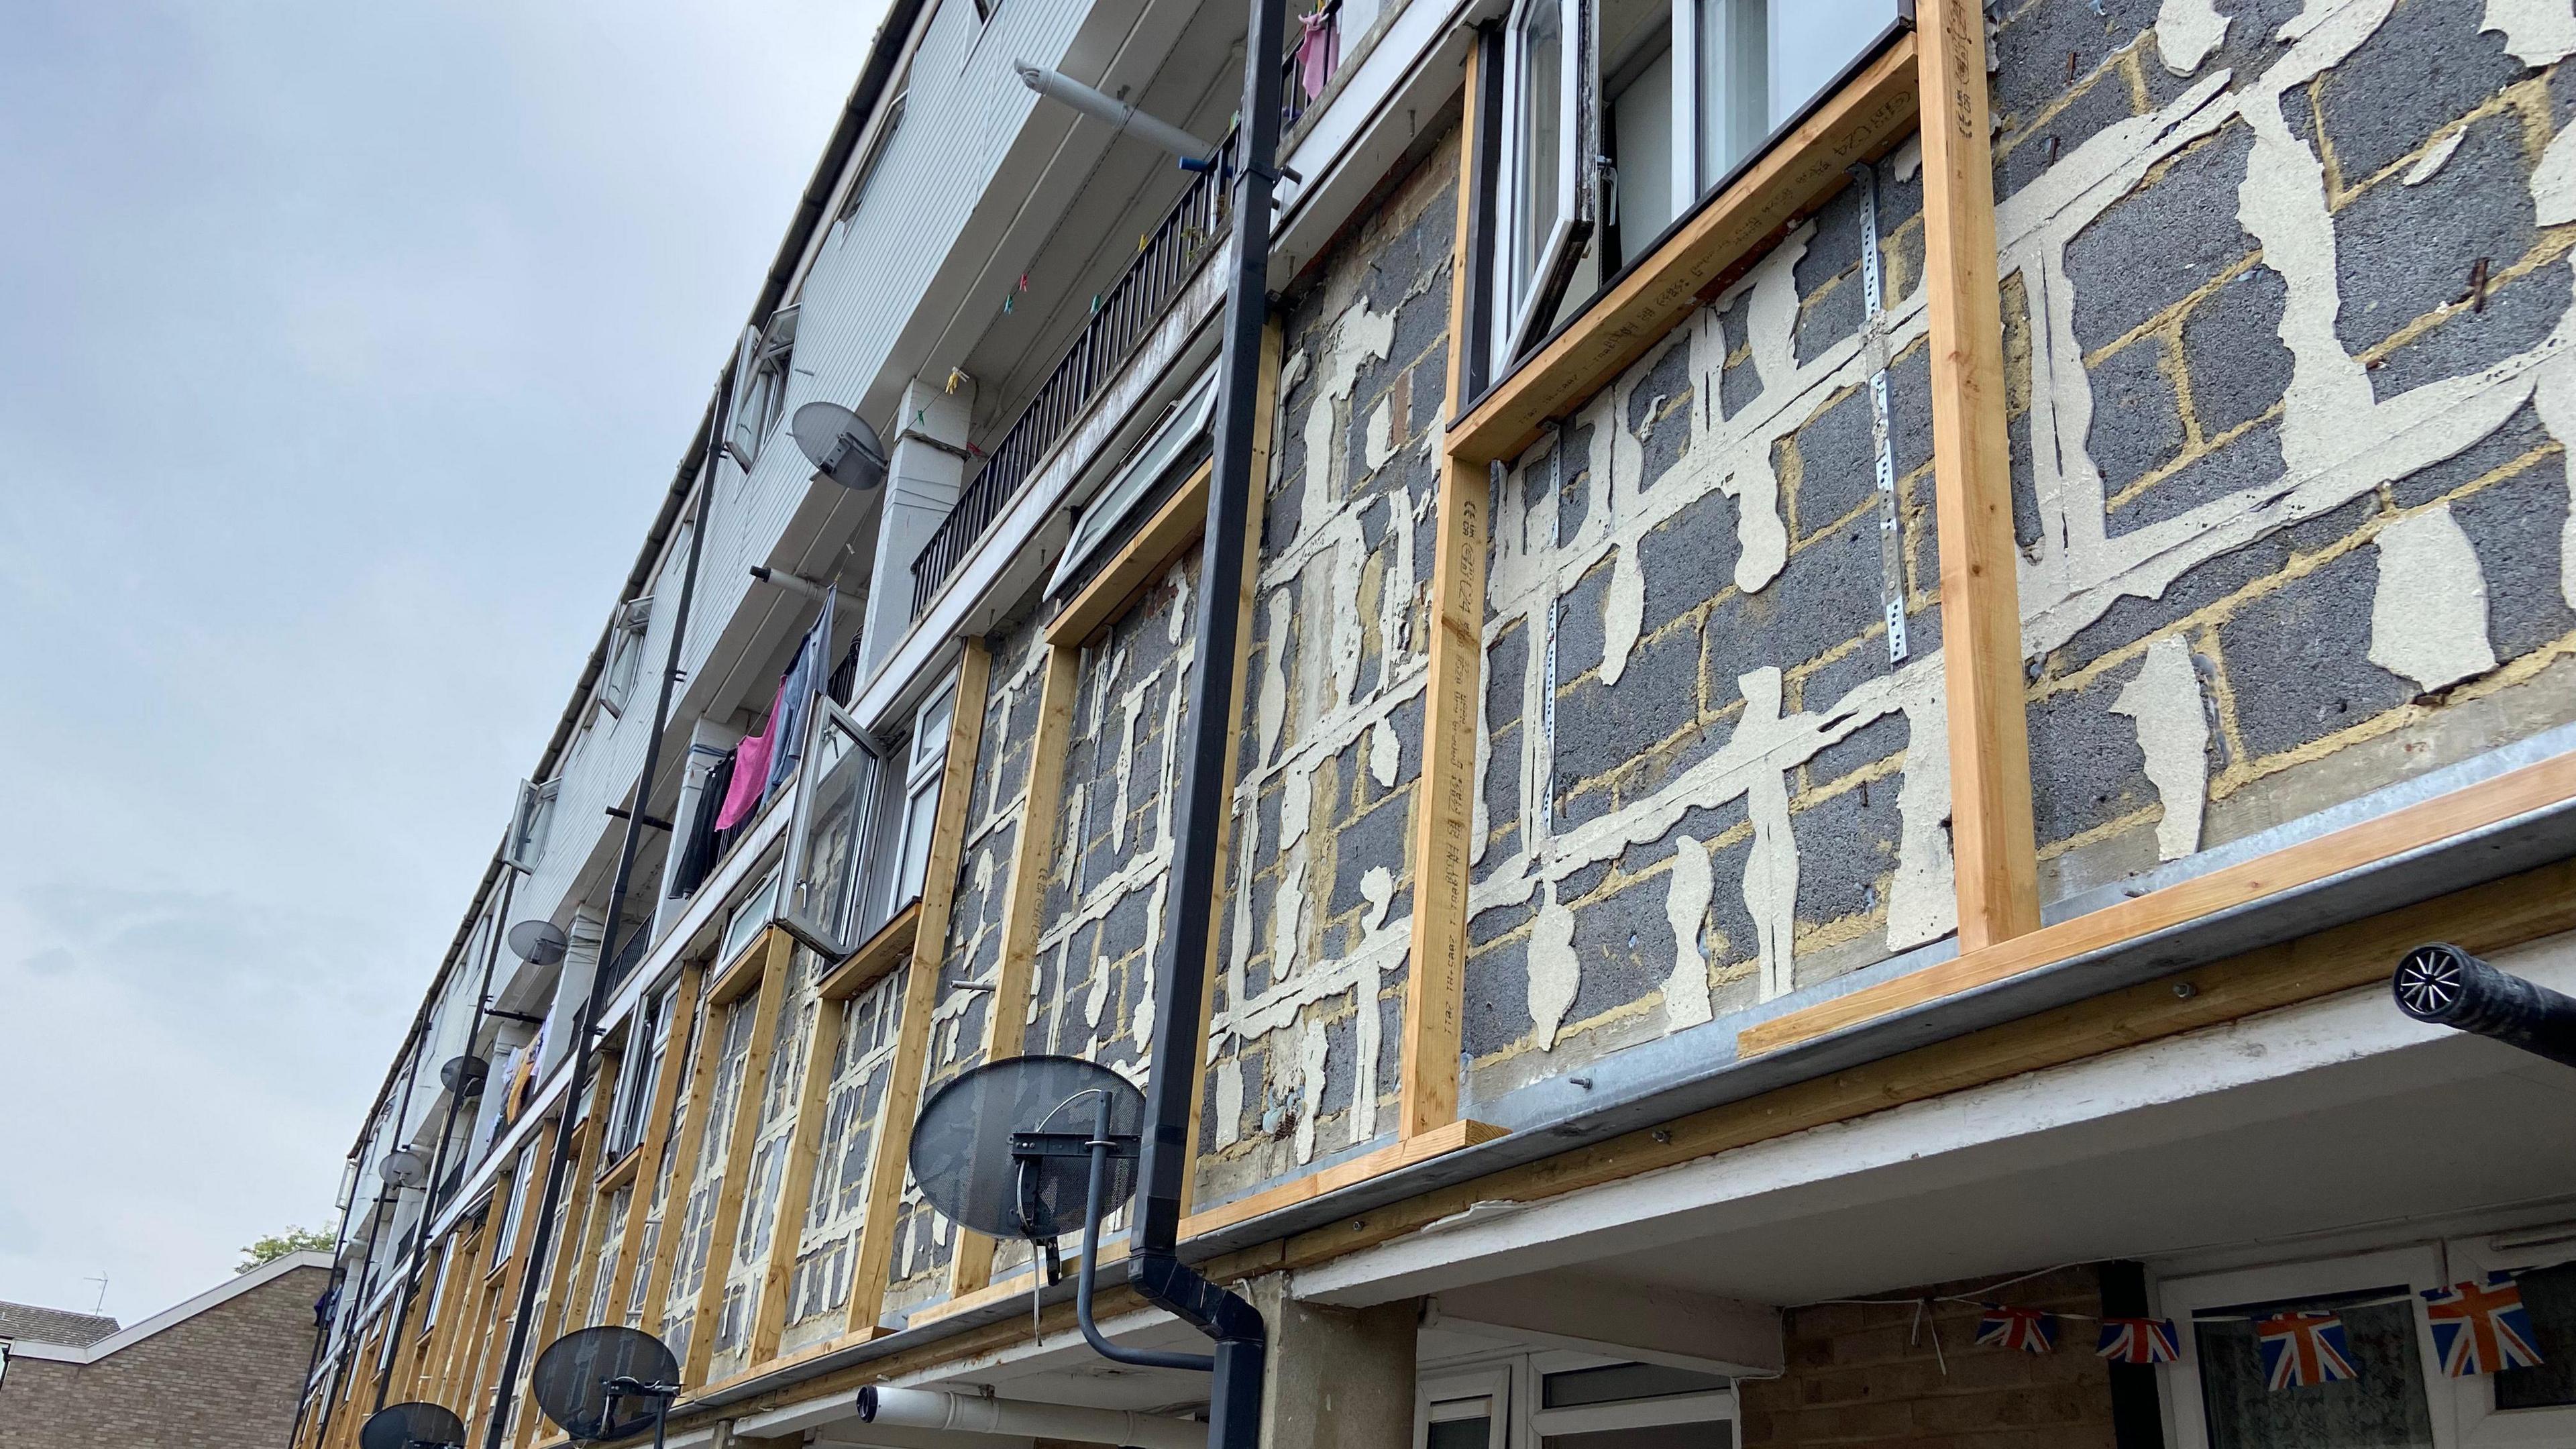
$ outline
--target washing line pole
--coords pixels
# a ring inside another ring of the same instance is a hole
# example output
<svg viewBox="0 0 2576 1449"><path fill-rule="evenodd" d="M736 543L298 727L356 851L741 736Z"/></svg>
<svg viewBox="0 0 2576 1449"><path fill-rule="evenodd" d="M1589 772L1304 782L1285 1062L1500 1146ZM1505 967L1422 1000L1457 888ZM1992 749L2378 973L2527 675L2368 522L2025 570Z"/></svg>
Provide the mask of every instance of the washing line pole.
<svg viewBox="0 0 2576 1449"><path fill-rule="evenodd" d="M657 768L675 686L681 674L683 652L715 484L722 465L722 441L729 427L731 368L719 377L701 464L681 590L649 734L612 886L594 979L578 1013L575 1052L527 1260L522 1267L518 1297L485 1436L486 1449L501 1449L534 1314L534 1306L570 1162L571 1128L594 1063L598 1019L614 984L609 975L617 958L619 928L649 810L648 798Z"/></svg>

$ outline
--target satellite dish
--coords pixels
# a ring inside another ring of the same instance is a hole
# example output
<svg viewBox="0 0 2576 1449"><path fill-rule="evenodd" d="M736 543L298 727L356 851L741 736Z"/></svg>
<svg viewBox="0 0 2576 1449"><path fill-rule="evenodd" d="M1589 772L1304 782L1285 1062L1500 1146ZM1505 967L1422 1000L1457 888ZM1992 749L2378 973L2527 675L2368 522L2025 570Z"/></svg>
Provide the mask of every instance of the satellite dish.
<svg viewBox="0 0 2576 1449"><path fill-rule="evenodd" d="M451 1059L440 1067L439 1078L445 1089L461 1098L472 1095L479 1090L488 1077L489 1063L482 1058L469 1054Z"/></svg>
<svg viewBox="0 0 2576 1449"><path fill-rule="evenodd" d="M422 1154L413 1148L401 1147L388 1153L380 1166L380 1175L384 1181L397 1187L418 1187L428 1178L428 1161Z"/></svg>
<svg viewBox="0 0 2576 1449"><path fill-rule="evenodd" d="M872 428L851 410L831 402L818 400L801 405L790 419L790 431L799 447L816 469L842 486L861 492L882 485L889 471L886 450Z"/></svg>
<svg viewBox="0 0 2576 1449"><path fill-rule="evenodd" d="M565 932L550 921L532 918L515 926L508 932L507 943L514 954L529 964L537 966L553 965L563 960L567 952L568 942Z"/></svg>
<svg viewBox="0 0 2576 1449"><path fill-rule="evenodd" d="M621 1325L603 1325L580 1329L557 1339L537 1358L529 1385L542 1411L575 1441L623 1440L653 1428L658 1444L668 1403L678 1392L679 1367L673 1352L654 1335Z"/></svg>
<svg viewBox="0 0 2576 1449"><path fill-rule="evenodd" d="M943 1087L923 1109L910 1139L909 1163L926 1199L954 1221L993 1237L1046 1242L1083 1227L1091 1162L1088 1145L1106 1107L1109 1136L1119 1147L1109 1155L1100 1210L1104 1217L1133 1195L1138 1167L1135 1145L1145 1115L1142 1092L1109 1068L1081 1058L1035 1055L992 1062L967 1071Z"/></svg>
<svg viewBox="0 0 2576 1449"><path fill-rule="evenodd" d="M442 1406L424 1402L407 1402L389 1406L376 1412L364 1423L359 1436L360 1449L458 1449L465 1441L465 1429L458 1415Z"/></svg>

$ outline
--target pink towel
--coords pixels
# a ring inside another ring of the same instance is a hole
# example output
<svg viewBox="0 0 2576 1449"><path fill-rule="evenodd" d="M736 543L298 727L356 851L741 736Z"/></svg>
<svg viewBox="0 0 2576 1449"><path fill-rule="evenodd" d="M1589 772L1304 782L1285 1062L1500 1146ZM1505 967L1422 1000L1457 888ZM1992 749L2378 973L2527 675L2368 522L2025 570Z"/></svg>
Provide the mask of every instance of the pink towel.
<svg viewBox="0 0 2576 1449"><path fill-rule="evenodd" d="M772 729L779 717L779 709L784 697L783 682L761 733L744 738L737 747L732 778L714 827L719 831L730 830L755 813L762 800L774 743Z"/></svg>
<svg viewBox="0 0 2576 1449"><path fill-rule="evenodd" d="M1301 36L1295 53L1300 87L1309 102L1320 97L1338 63L1338 11L1320 8L1314 14L1297 16L1301 29Z"/></svg>

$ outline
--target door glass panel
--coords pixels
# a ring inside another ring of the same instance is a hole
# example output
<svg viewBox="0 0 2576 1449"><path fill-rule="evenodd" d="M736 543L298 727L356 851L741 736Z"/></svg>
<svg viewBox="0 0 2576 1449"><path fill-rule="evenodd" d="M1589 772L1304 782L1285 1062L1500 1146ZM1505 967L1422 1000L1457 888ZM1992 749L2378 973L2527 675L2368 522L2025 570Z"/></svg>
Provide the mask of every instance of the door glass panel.
<svg viewBox="0 0 2576 1449"><path fill-rule="evenodd" d="M2493 1375L2495 1407L2500 1410L2540 1408L2576 1405L2576 1262L2518 1275L2517 1281L2543 1362L2539 1367L2506 1369Z"/></svg>
<svg viewBox="0 0 2576 1449"><path fill-rule="evenodd" d="M1542 1386L1542 1407L1556 1409L1727 1389L1732 1381L1722 1376L1645 1363L1626 1363L1545 1375Z"/></svg>
<svg viewBox="0 0 2576 1449"><path fill-rule="evenodd" d="M859 873L877 770L873 744L844 713L827 700L818 700L802 768L803 782L790 846L789 875L784 923L809 945L828 956L839 957L855 947Z"/></svg>
<svg viewBox="0 0 2576 1449"><path fill-rule="evenodd" d="M2215 1310L2195 1319L2194 1330L2211 1449L2432 1449L2433 1439L2411 1290L2399 1285L2361 1293ZM2254 1319L2291 1310L2333 1309L2340 1315L2354 1378L2275 1390L2268 1385Z"/></svg>

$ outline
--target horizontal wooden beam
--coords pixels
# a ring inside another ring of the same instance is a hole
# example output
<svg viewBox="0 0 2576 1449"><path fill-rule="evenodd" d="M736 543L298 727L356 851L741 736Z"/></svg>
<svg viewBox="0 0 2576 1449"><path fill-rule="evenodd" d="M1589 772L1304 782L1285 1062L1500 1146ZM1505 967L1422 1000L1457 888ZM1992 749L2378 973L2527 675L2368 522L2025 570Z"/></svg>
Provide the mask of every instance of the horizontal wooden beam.
<svg viewBox="0 0 2576 1449"><path fill-rule="evenodd" d="M774 924L765 928L730 962L717 972L707 988L706 1001L711 1006L727 1005L754 990L761 984L768 958L767 947L773 937L784 933Z"/></svg>
<svg viewBox="0 0 2576 1449"><path fill-rule="evenodd" d="M857 995L909 960L922 915L922 904L918 898L893 917L818 984L818 995L826 1001L838 1001Z"/></svg>
<svg viewBox="0 0 2576 1449"><path fill-rule="evenodd" d="M2231 909L2576 798L2576 754L2567 754L2473 784L2355 825L2179 883L1750 1027L1737 1035L1739 1056L1751 1057L1806 1042L1888 1015Z"/></svg>
<svg viewBox="0 0 2576 1449"><path fill-rule="evenodd" d="M1740 265L1780 239L1795 220L1848 183L1847 168L1878 154L1915 129L1917 121L1916 40L1903 35L1736 180L1694 213L1676 233L1451 426L1444 446L1459 461L1481 463L1512 458L1538 438L1543 423L1569 414L1662 339L1676 323L1740 272Z"/></svg>
<svg viewBox="0 0 2576 1449"><path fill-rule="evenodd" d="M1374 1151L1248 1196L1194 1213L1182 1223L1183 1238L1202 1235L1348 1187L1403 1167L1508 1135L1507 1129L1473 1120L1455 1120Z"/></svg>

